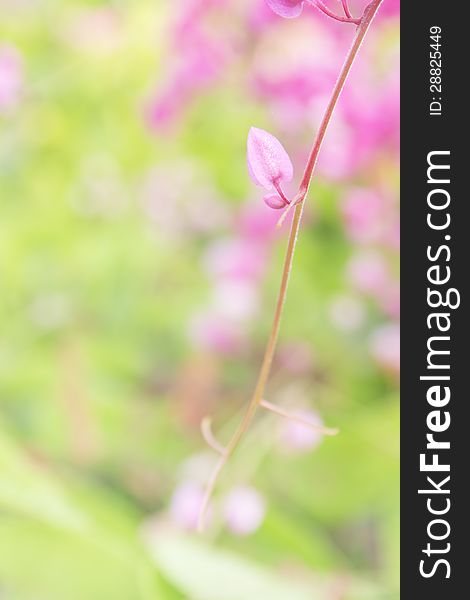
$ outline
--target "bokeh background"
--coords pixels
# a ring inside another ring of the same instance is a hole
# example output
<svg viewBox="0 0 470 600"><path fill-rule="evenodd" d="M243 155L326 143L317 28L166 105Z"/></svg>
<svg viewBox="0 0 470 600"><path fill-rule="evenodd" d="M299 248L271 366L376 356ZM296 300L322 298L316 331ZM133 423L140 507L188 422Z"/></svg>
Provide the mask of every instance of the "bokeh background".
<svg viewBox="0 0 470 600"><path fill-rule="evenodd" d="M219 439L228 440L253 389L274 307L288 229L276 231L277 212L266 208L246 172L245 147L249 126L263 127L281 139L293 159L298 183L315 130L353 33L353 27L331 21L307 6L299 20L283 20L267 10L264 0L0 0L0 598L11 600L384 600L398 597L398 376L399 372L398 199L398 1L386 0L355 66L329 132L309 199L294 266L279 346L268 391L268 400L342 430L337 437L324 439L302 427L269 414L259 415L220 481L204 536L193 532L203 485L216 456L202 441L198 423L210 413ZM357 0L350 4L358 15L366 2Z"/></svg>

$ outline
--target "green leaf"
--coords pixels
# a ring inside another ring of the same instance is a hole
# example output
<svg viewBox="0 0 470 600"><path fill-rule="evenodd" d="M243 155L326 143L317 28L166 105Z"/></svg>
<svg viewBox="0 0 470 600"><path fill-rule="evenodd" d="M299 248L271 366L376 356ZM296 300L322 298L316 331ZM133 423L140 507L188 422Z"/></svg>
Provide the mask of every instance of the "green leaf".
<svg viewBox="0 0 470 600"><path fill-rule="evenodd" d="M113 549L92 538L52 526L48 524L8 517L2 517L0 521L0 578L3 587L27 600L83 600L87 599L112 600L157 600L164 597L156 593L155 582L146 570L144 564L141 569L138 564L119 552L119 548Z"/></svg>
<svg viewBox="0 0 470 600"><path fill-rule="evenodd" d="M159 567L166 577L185 593L187 597L193 600L239 600L258 599L281 600L321 600L327 598L320 584L318 590L312 590L309 586L295 583L275 574L270 571L235 554L208 545L192 538L180 536L160 535L152 546L152 552Z"/></svg>

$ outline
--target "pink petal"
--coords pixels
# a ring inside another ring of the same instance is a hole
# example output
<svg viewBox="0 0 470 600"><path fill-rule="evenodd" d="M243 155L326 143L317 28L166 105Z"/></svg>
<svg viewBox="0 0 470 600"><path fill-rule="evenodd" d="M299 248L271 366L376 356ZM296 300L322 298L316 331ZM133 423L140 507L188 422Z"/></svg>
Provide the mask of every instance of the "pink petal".
<svg viewBox="0 0 470 600"><path fill-rule="evenodd" d="M304 0L266 0L268 6L277 14L282 17L289 18L294 18L300 15L303 8Z"/></svg>
<svg viewBox="0 0 470 600"><path fill-rule="evenodd" d="M298 453L309 451L314 449L323 441L323 436L320 432L298 422L291 420L286 420L281 424L280 437L280 442L286 451ZM310 422L314 425L323 426L323 422L319 415L315 412L310 410L298 410L297 415L306 421Z"/></svg>
<svg viewBox="0 0 470 600"><path fill-rule="evenodd" d="M286 206L286 202L277 194L267 194L263 199L266 205L271 208L274 209L281 209L285 207Z"/></svg>
<svg viewBox="0 0 470 600"><path fill-rule="evenodd" d="M186 481L176 488L172 496L169 509L172 521L182 529L191 530L196 529L200 509L203 501L204 491L200 486Z"/></svg>
<svg viewBox="0 0 470 600"><path fill-rule="evenodd" d="M264 130L252 127L249 132L247 143L247 161L249 173L254 183L268 190L273 188L274 182L287 181L291 181L293 176L293 168L292 163L286 151L280 142L273 136Z"/></svg>
<svg viewBox="0 0 470 600"><path fill-rule="evenodd" d="M237 487L230 492L226 498L224 504L224 518L229 529L234 533L238 535L248 535L256 531L261 525L264 519L266 510L264 499L257 491L249 487Z"/></svg>

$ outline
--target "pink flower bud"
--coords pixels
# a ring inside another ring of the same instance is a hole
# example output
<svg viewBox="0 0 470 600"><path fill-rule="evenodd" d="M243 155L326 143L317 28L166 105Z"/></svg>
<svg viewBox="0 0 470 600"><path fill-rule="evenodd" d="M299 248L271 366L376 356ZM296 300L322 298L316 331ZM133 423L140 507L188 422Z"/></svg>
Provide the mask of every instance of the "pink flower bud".
<svg viewBox="0 0 470 600"><path fill-rule="evenodd" d="M300 15L303 8L304 0L266 0L268 6L277 14L282 17L289 18L294 18Z"/></svg>
<svg viewBox="0 0 470 600"><path fill-rule="evenodd" d="M204 493L203 488L198 485L188 482L184 482L177 487L172 496L169 509L172 521L179 527L186 530L195 530L197 526L198 518L203 499Z"/></svg>
<svg viewBox="0 0 470 600"><path fill-rule="evenodd" d="M264 520L266 509L263 497L255 490L249 487L237 487L230 492L226 498L224 504L224 518L229 529L234 533L241 536L250 534L256 531L260 526Z"/></svg>
<svg viewBox="0 0 470 600"><path fill-rule="evenodd" d="M267 206L273 209L281 209L288 205L286 203L278 194L269 194L264 196L263 200Z"/></svg>
<svg viewBox="0 0 470 600"><path fill-rule="evenodd" d="M291 181L293 176L293 168L292 163L286 151L280 142L273 136L264 130L252 127L249 132L247 143L247 163L250 176L256 185L263 187L268 190L273 189L274 185L283 181Z"/></svg>
<svg viewBox="0 0 470 600"><path fill-rule="evenodd" d="M281 423L280 438L281 444L285 450L295 453L300 453L312 450L316 448L323 439L322 433L298 422L286 419ZM310 422L314 425L323 426L323 422L319 415L315 412L310 410L298 410L297 415L306 421Z"/></svg>

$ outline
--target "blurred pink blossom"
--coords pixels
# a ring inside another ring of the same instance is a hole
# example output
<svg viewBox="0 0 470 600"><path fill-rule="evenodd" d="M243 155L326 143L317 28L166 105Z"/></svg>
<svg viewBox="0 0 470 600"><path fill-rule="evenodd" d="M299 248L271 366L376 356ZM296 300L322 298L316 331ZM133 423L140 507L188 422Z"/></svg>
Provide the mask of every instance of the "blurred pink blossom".
<svg viewBox="0 0 470 600"><path fill-rule="evenodd" d="M266 0L256 0L258 1L248 3L247 26L254 34L259 35L277 18L275 14L268 6Z"/></svg>
<svg viewBox="0 0 470 600"><path fill-rule="evenodd" d="M385 218L386 214L384 205L385 201L378 193L371 189L353 188L347 192L341 207L346 228L350 238L355 242L368 243L374 242L379 239L384 227Z"/></svg>
<svg viewBox="0 0 470 600"><path fill-rule="evenodd" d="M264 271L267 257L265 248L260 244L254 241L240 238L231 238L233 239L220 240L215 242L211 245L206 253L205 260L205 265L208 273L214 278L227 277L235 279L241 279L256 280L261 276Z"/></svg>
<svg viewBox="0 0 470 600"><path fill-rule="evenodd" d="M321 442L324 436L321 433L311 428L296 421L287 419L283 419L281 424L280 435L280 442L283 448L291 452L302 452L314 450ZM323 422L320 416L315 412L311 410L299 410L295 413L303 419L315 425L323 426Z"/></svg>
<svg viewBox="0 0 470 600"><path fill-rule="evenodd" d="M386 283L384 287L377 292L376 297L384 312L389 316L393 318L398 318L400 315L400 284L398 280L389 279Z"/></svg>
<svg viewBox="0 0 470 600"><path fill-rule="evenodd" d="M224 501L223 512L224 519L229 530L238 535L248 535L254 533L261 525L264 519L266 511L265 501L261 495L254 489L250 487L238 487L233 489L226 497Z"/></svg>
<svg viewBox="0 0 470 600"><path fill-rule="evenodd" d="M215 313L229 319L237 322L249 319L255 315L259 308L259 298L257 286L250 282L241 280L222 279L215 284L213 292L213 304Z"/></svg>
<svg viewBox="0 0 470 600"><path fill-rule="evenodd" d="M387 282L389 277L389 273L387 264L383 257L378 253L373 251L363 251L356 254L351 258L347 267L347 272L348 278L352 285L359 291L367 294L374 295L381 291L384 286Z"/></svg>
<svg viewBox="0 0 470 600"><path fill-rule="evenodd" d="M236 224L238 232L243 238L251 240L257 243L272 240L280 231L275 227L280 217L258 202L254 203L249 202L242 210Z"/></svg>
<svg viewBox="0 0 470 600"><path fill-rule="evenodd" d="M283 31L281 27L274 25L266 30L259 40L254 52L252 72L254 92L274 107L276 118L286 129L303 130L306 125L306 118L312 113L314 100L322 94L322 101L317 103L318 107L316 118L320 120L325 106L323 96L330 92L337 75L337 67L341 62L345 45L332 37L327 26L320 20L303 18L290 25L288 31ZM325 54L329 57L326 61Z"/></svg>
<svg viewBox="0 0 470 600"><path fill-rule="evenodd" d="M188 482L184 482L176 488L171 498L169 511L173 522L179 527L186 530L195 530L197 527L199 514L204 495L204 491L203 487L193 483Z"/></svg>
<svg viewBox="0 0 470 600"><path fill-rule="evenodd" d="M288 342L281 345L278 351L278 360L282 368L287 370L294 374L301 375L311 372L314 367L314 358L312 350L309 344L301 342Z"/></svg>
<svg viewBox="0 0 470 600"><path fill-rule="evenodd" d="M6 113L14 108L20 100L23 89L23 72L21 56L17 50L11 46L2 45L0 48L0 113Z"/></svg>
<svg viewBox="0 0 470 600"><path fill-rule="evenodd" d="M216 42L201 39L191 54L187 56L182 64L175 66L172 72L168 77L166 84L160 87L148 103L146 110L147 121L150 126L156 129L162 129L173 122L185 107L189 101L193 100L195 94L205 87L213 83L221 73L224 63L224 56L222 50Z"/></svg>
<svg viewBox="0 0 470 600"><path fill-rule="evenodd" d="M217 81L223 73L232 52L229 36L224 36L219 28L205 26L205 21L225 5L227 0L188 0L181 9L180 13L171 33L172 41L172 51L166 79L158 88L148 102L145 110L147 122L151 128L161 131L170 126L197 94Z"/></svg>
<svg viewBox="0 0 470 600"><path fill-rule="evenodd" d="M373 357L378 364L385 370L396 376L400 373L400 326L396 323L389 323L378 328L374 331L370 339L370 350Z"/></svg>
<svg viewBox="0 0 470 600"><path fill-rule="evenodd" d="M188 335L192 344L202 350L229 355L239 352L244 344L245 332L241 329L240 324L223 316L217 314L213 311L209 311L194 315L190 321Z"/></svg>

